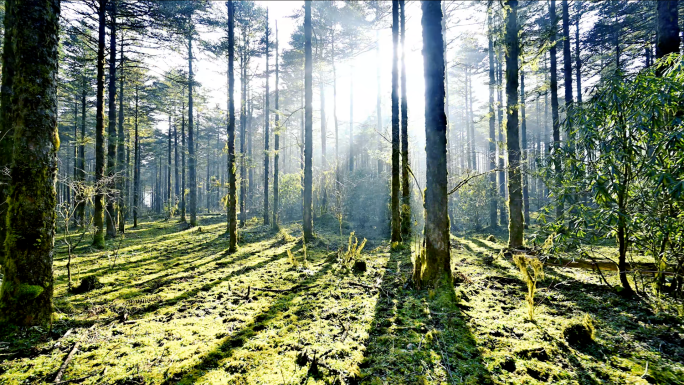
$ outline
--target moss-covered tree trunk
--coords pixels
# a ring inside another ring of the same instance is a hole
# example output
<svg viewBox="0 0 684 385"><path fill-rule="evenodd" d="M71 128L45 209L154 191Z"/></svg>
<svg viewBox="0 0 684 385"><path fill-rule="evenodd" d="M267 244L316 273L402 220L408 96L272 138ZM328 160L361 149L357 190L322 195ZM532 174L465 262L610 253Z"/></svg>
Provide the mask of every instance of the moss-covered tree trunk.
<svg viewBox="0 0 684 385"><path fill-rule="evenodd" d="M391 140L392 144L391 163L391 242L401 242L401 235L400 202L399 198L400 192L400 137L399 92L398 57L399 19L399 4L398 0L392 0L392 27L393 49L392 72L391 111Z"/></svg>
<svg viewBox="0 0 684 385"><path fill-rule="evenodd" d="M111 27L110 26L109 67L108 100L108 135L107 158L107 172L108 180L106 200L107 202L105 217L106 221L106 237L111 238L116 237L116 220L117 216L115 202L116 202L115 181L119 176L117 175L116 154L117 139L116 122L116 36L117 29L116 18L116 1L108 1L110 9Z"/></svg>
<svg viewBox="0 0 684 385"><path fill-rule="evenodd" d="M104 74L105 56L104 52L105 48L105 24L106 0L99 0L98 5L98 41L97 64L96 105L95 151L95 178L97 190L94 201L94 216L93 221L95 228L95 232L93 242L93 246L100 248L105 248L104 231L104 203L105 193L103 184L105 172L104 131Z"/></svg>
<svg viewBox="0 0 684 385"><path fill-rule="evenodd" d="M236 175L235 152L235 117L234 88L235 84L234 73L234 1L229 1L227 5L229 18L228 23L228 89L228 97L229 101L228 106L228 163L229 184L228 215L229 252L233 252L237 250L237 207Z"/></svg>
<svg viewBox="0 0 684 385"><path fill-rule="evenodd" d="M5 0L5 7L4 28L5 32L3 42L2 63L2 85L0 91L0 207L0 264L3 264L4 256L4 242L6 234L6 222L4 219L7 214L7 201L9 190L9 184L10 180L8 171L12 161L13 141L14 137L13 132L13 126L10 119L13 75L15 69L13 50L9 49L12 45L12 35L8 32L12 30L15 18L14 11L14 2L17 0Z"/></svg>
<svg viewBox="0 0 684 385"><path fill-rule="evenodd" d="M305 5L304 31L305 35L305 96L304 163L303 209L303 225L304 239L307 241L313 239L313 226L312 173L312 158L313 152L312 143L313 139L312 126L313 115L312 98L313 94L312 87L312 50L311 41L312 37L311 14L311 2L306 0Z"/></svg>
<svg viewBox="0 0 684 385"><path fill-rule="evenodd" d="M518 89L519 83L518 78L519 44L517 16L518 0L505 1L505 37L506 79L507 114L506 131L506 142L508 153L508 183L509 235L508 248L517 248L523 246L523 228L524 224L522 211L523 207L520 162L520 156L518 107Z"/></svg>
<svg viewBox="0 0 684 385"><path fill-rule="evenodd" d="M489 190L490 200L489 208L490 222L490 227L493 228L497 227L497 217L498 205L496 185L496 173L493 171L497 168L496 161L496 120L494 108L494 88L496 85L495 72L494 49L492 15L493 10L488 7L488 52L489 66L488 70L489 78L489 169L490 173L489 178L490 186Z"/></svg>
<svg viewBox="0 0 684 385"><path fill-rule="evenodd" d="M504 144L503 105L503 81L502 58L502 54L499 50L497 57L497 107L498 129L498 166L499 170L498 175L499 195L500 199L504 199L506 194L505 192L506 188L505 165L504 159L506 152ZM502 227L507 224L507 207L504 203L501 207L499 218L499 222Z"/></svg>
<svg viewBox="0 0 684 385"><path fill-rule="evenodd" d="M55 222L57 155L59 144L57 129L57 97L58 41L60 2L56 0L25 0L10 3L9 15L22 23L12 23L10 30L5 31L10 37L12 52L7 54L13 56L12 92L10 110L6 123L12 125L14 137L13 155L10 170L8 209L6 220L5 259L3 265L3 279L0 291L0 320L25 326L50 324L52 316L53 275L52 269Z"/></svg>
<svg viewBox="0 0 684 385"><path fill-rule="evenodd" d="M401 177L402 187L401 222L402 238L407 240L410 235L411 229L410 185L409 174L408 128L408 110L406 80L405 49L405 0L399 0L400 10L400 28L402 52L401 61L401 149L402 171Z"/></svg>
<svg viewBox="0 0 684 385"><path fill-rule="evenodd" d="M450 261L449 223L447 201L447 164L446 160L447 150L447 121L445 113L445 81L444 42L441 27L442 14L440 2L424 1L422 5L423 49L425 85L425 120L426 142L426 170L425 211L426 215L425 230L425 256L417 258L414 274L414 280L419 286L430 287L448 286L451 282Z"/></svg>

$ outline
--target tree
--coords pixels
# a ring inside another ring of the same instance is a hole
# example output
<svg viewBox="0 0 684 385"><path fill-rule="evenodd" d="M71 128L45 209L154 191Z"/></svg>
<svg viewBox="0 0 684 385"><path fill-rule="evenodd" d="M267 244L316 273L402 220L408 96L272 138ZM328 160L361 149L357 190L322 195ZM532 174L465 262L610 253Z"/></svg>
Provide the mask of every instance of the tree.
<svg viewBox="0 0 684 385"><path fill-rule="evenodd" d="M269 128L270 120L269 122L270 111L269 100L270 102L269 85L269 60L270 53L269 48L269 36L268 9L266 13L265 36L264 35L265 44L266 67L265 72L265 96L264 119L264 198L263 215L264 225L268 225L270 220L269 203L269 183L270 169L269 165L270 157L269 141L270 137Z"/></svg>
<svg viewBox="0 0 684 385"><path fill-rule="evenodd" d="M401 222L402 234L402 238L410 237L411 225L410 190L409 169L408 130L408 106L406 80L405 51L405 0L399 0L400 10L400 26L402 53L401 58L401 147L402 173L401 177L402 185Z"/></svg>
<svg viewBox="0 0 684 385"><path fill-rule="evenodd" d="M392 76L392 91L391 95L392 103L392 159L391 182L391 242L401 242L401 225L399 201L400 187L400 150L399 93L398 58L399 11L399 4L398 0L393 0L392 5L392 16L393 20L392 25L393 47Z"/></svg>
<svg viewBox="0 0 684 385"><path fill-rule="evenodd" d="M2 56L2 84L0 92L0 165L3 168L0 174L0 202L6 202L9 191L9 167L12 161L13 141L14 136L11 121L11 105L10 100L12 93L12 82L14 71L14 57L11 49L3 49ZM4 28L3 47L11 47L12 41L12 37L11 33L15 19L12 13L14 0L7 0L5 3L6 10L4 20ZM6 221L0 219L0 264L4 264L4 247L6 232ZM5 218L7 213L5 204L0 205L0 218Z"/></svg>
<svg viewBox="0 0 684 385"><path fill-rule="evenodd" d="M497 203L496 174L494 171L497 167L496 160L496 127L494 105L494 88L496 84L495 75L494 47L492 17L492 12L491 5L488 9L488 40L489 78L489 162L490 160L489 169L490 173L489 177L490 185L490 227L497 227Z"/></svg>
<svg viewBox="0 0 684 385"><path fill-rule="evenodd" d="M303 222L304 240L309 241L313 239L313 201L312 197L313 189L312 161L313 149L312 145L313 135L312 131L313 119L313 114L312 99L313 95L312 86L312 51L311 40L312 36L311 25L311 1L306 0L305 3L305 17L304 21L305 43L305 129L304 152L304 170L303 203Z"/></svg>
<svg viewBox="0 0 684 385"><path fill-rule="evenodd" d="M5 31L12 44L4 47L3 58L12 56L12 92L7 120L3 122L12 125L14 131L12 164L10 170L9 203L6 220L5 257L3 263L3 279L0 291L0 320L26 326L52 324L53 274L52 270L55 223L57 156L59 144L57 129L57 85L60 1L56 0L46 1L26 0L6 2L6 10L10 29Z"/></svg>
<svg viewBox="0 0 684 385"><path fill-rule="evenodd" d="M521 247L523 243L523 231L524 223L522 211L523 207L521 179L518 109L518 96L519 76L518 72L519 52L519 31L517 19L518 0L510 0L505 2L505 37L506 79L507 114L506 131L506 142L508 157L508 182L509 234L508 247L512 249Z"/></svg>
<svg viewBox="0 0 684 385"><path fill-rule="evenodd" d="M236 172L235 155L235 121L234 82L234 4L232 0L227 3L228 11L228 101L229 99L228 108L228 169L229 181L228 214L229 252L235 252L237 249L237 210Z"/></svg>
<svg viewBox="0 0 684 385"><path fill-rule="evenodd" d="M104 65L105 59L104 55L105 41L105 16L106 0L98 0L98 36L97 69L96 104L96 124L95 135L96 139L95 148L96 157L95 174L96 183L100 184L104 179L105 164L104 143ZM93 245L97 248L105 248L104 231L104 191L98 188L98 193L95 197L94 204L94 221L95 231Z"/></svg>
<svg viewBox="0 0 684 385"><path fill-rule="evenodd" d="M425 1L421 3L422 11L424 73L425 77L425 114L426 150L426 177L427 183L424 197L425 211L425 256L417 258L414 273L414 281L418 286L449 287L451 283L449 225L447 193L446 130L447 124L445 112L445 93L444 78L445 74L444 53L444 39L441 28L442 14L440 2Z"/></svg>
<svg viewBox="0 0 684 385"><path fill-rule="evenodd" d="M657 31L656 56L658 59L666 56L672 53L678 53L680 43L678 19L678 1L672 0L656 1L657 11Z"/></svg>
<svg viewBox="0 0 684 385"><path fill-rule="evenodd" d="M117 12L116 1L106 1L109 7L110 21L109 69L108 100L108 118L107 163L106 167L109 190L115 187L113 182L117 178L116 157L117 134L116 127L116 37L117 28L116 25ZM106 211L105 215L106 225L106 237L111 238L116 237L116 226L115 219L117 216L114 197L107 193Z"/></svg>
<svg viewBox="0 0 684 385"><path fill-rule="evenodd" d="M550 0L549 10L551 23L550 26L550 73L550 80L552 119L553 151L556 152L560 149L560 130L559 111L558 92L557 69L557 39L556 41L557 22L556 5L555 0ZM557 156L554 166L557 177L556 183L561 184L561 164L560 160ZM562 199L557 199L556 204L556 219L561 220L563 212L563 203Z"/></svg>
<svg viewBox="0 0 684 385"><path fill-rule="evenodd" d="M274 119L275 130L274 131L274 169L273 192L273 227L277 229L278 223L279 199L279 182L280 136L281 126L280 128L279 117L280 113L279 108L279 50L277 19L276 22L275 63L275 109L276 111Z"/></svg>

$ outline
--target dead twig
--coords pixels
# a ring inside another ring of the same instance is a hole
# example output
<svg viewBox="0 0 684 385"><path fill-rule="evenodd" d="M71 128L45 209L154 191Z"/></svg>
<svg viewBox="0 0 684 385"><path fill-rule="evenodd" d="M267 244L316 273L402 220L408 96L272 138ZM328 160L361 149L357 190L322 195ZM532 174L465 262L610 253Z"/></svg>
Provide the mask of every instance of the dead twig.
<svg viewBox="0 0 684 385"><path fill-rule="evenodd" d="M55 378L54 383L61 383L61 380L64 374L66 368L72 359L78 349L80 343L78 342L77 341L61 366Z"/></svg>

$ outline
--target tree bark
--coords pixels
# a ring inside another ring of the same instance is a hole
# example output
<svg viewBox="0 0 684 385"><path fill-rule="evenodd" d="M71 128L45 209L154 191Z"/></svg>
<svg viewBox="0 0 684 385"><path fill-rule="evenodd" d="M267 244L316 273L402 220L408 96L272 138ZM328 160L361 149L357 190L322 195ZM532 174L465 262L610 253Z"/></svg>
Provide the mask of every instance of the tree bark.
<svg viewBox="0 0 684 385"><path fill-rule="evenodd" d="M119 81L119 100L118 123L117 158L117 169L119 173L119 177L117 178L119 194L118 197L118 230L122 235L125 231L125 214L126 210L125 205L126 189L125 191L126 180L124 176L127 166L125 162L125 147L124 116L123 105L124 79L123 75L124 63L123 36L122 34L120 44L121 49L120 56L120 69L121 75Z"/></svg>
<svg viewBox="0 0 684 385"><path fill-rule="evenodd" d="M190 222L190 226L193 227L197 225L197 198L196 163L196 155L194 139L194 116L193 112L194 106L193 97L194 77L192 63L193 65L192 46L192 33L188 40L188 66L189 70L188 75L188 156L189 160L188 164L189 180L189 200Z"/></svg>
<svg viewBox="0 0 684 385"><path fill-rule="evenodd" d="M575 47L576 55L575 59L576 65L576 80L577 88L576 93L577 97L577 101L581 106L582 102L582 93L581 70L582 64L580 46L580 31L579 26L581 15L581 2L577 2L576 5L575 32Z"/></svg>
<svg viewBox="0 0 684 385"><path fill-rule="evenodd" d="M392 159L391 172L391 242L402 242L401 231L399 199L400 191L400 138L399 93L398 58L399 11L399 0L393 0L392 5L392 16L393 20L392 25L393 49L392 74L391 109L391 125L392 131L391 135L392 145L391 161Z"/></svg>
<svg viewBox="0 0 684 385"><path fill-rule="evenodd" d="M246 31L243 27L242 35L245 46L242 56L241 81L241 100L240 123L240 227L245 227L247 218L246 213L246 185L247 181L246 174L246 162L247 160L245 151L246 135L246 110L247 104L246 100L247 96L247 60L248 56L247 54L248 44L246 36Z"/></svg>
<svg viewBox="0 0 684 385"><path fill-rule="evenodd" d="M275 48L276 52L275 57L275 107L276 113L274 119L275 130L274 133L274 169L273 192L273 224L274 228L277 228L279 221L278 214L279 216L279 152L280 148L279 97L279 58L278 60L279 50L277 19L276 22L276 39ZM323 147L323 164L325 167L325 135L322 133Z"/></svg>
<svg viewBox="0 0 684 385"><path fill-rule="evenodd" d="M494 50L492 16L492 9L488 7L488 47L489 69L489 147L489 161L490 203L489 207L490 223L491 228L497 227L497 214L498 208L496 184L496 174L494 171L496 168L496 121L494 107L494 87L496 86L495 73Z"/></svg>
<svg viewBox="0 0 684 385"><path fill-rule="evenodd" d="M2 169L0 173L0 218L6 218L7 210L7 202L10 180L8 171L11 165L12 158L14 131L12 126L10 112L11 114L12 81L15 69L15 59L12 50L8 48L12 46L12 34L7 32L12 30L16 16L13 13L15 0L5 0L4 35L2 58L2 85L0 94L0 166ZM6 232L6 220L0 220L0 264L2 264L4 259L4 247Z"/></svg>
<svg viewBox="0 0 684 385"><path fill-rule="evenodd" d="M551 77L550 81L551 99L552 121L553 148L555 153L560 150L560 130L559 113L558 92L557 69L557 55L556 38L557 24L556 5L555 0L550 0L550 5L549 9L551 22L550 40L550 67ZM558 156L554 156L554 169L556 176L556 181L559 186L561 185L561 161ZM563 205L564 205L562 197L558 197L556 204L556 219L561 220L564 210Z"/></svg>
<svg viewBox="0 0 684 385"><path fill-rule="evenodd" d="M525 73L523 68L520 69L520 107L521 125L520 123L521 131L521 138L520 143L522 144L521 159L522 196L523 200L524 216L524 228L528 228L530 221L529 194L528 183L529 185L527 164L528 162L527 135L526 102L525 91Z"/></svg>
<svg viewBox="0 0 684 385"><path fill-rule="evenodd" d="M12 91L7 119L3 123L13 125L14 143L9 185L6 223L5 256L3 263L3 279L0 291L0 322L8 322L22 326L45 325L52 324L53 269L53 252L55 229L57 154L59 143L57 128L57 86L60 1L56 0L26 0L6 3L8 13L20 23L11 22L11 29L4 32L10 34L11 48L5 45L5 50L12 50L6 55L13 57Z"/></svg>
<svg viewBox="0 0 684 385"><path fill-rule="evenodd" d="M400 12L400 28L402 53L401 58L401 149L402 171L401 179L402 185L401 222L401 228L402 238L408 239L411 232L411 218L410 195L409 164L408 137L408 110L406 80L405 49L405 0L399 0Z"/></svg>
<svg viewBox="0 0 684 385"><path fill-rule="evenodd" d="M445 111L445 80L444 43L441 27L442 13L439 2L423 1L422 6L423 47L425 86L426 173L425 208L426 217L425 232L425 255L417 259L414 274L414 282L423 287L440 287L450 291L451 280L449 226L447 199L447 140L446 136L447 122Z"/></svg>
<svg viewBox="0 0 684 385"><path fill-rule="evenodd" d="M228 169L229 181L228 214L229 252L233 252L237 251L237 204L236 177L235 150L235 116L234 87L235 83L234 74L234 3L232 0L227 3L228 9L228 80L228 96L229 102L228 107L228 131L227 135L228 145Z"/></svg>
<svg viewBox="0 0 684 385"><path fill-rule="evenodd" d="M270 54L269 39L268 12L267 9L266 18L266 27L265 36L266 50L265 89L265 93L264 97L265 101L264 118L264 196L263 217L264 225L268 225L270 221L269 202L269 181L270 167L269 163L270 159L270 152L269 143L270 135L269 131L270 109L269 103L270 99L269 88L269 58Z"/></svg>
<svg viewBox="0 0 684 385"><path fill-rule="evenodd" d="M183 88L181 92L182 103L181 104L181 172L181 213L180 222L185 223L186 221L186 154L186 146L185 123L185 113L184 92L185 88Z"/></svg>
<svg viewBox="0 0 684 385"><path fill-rule="evenodd" d="M104 147L104 73L105 57L104 53L105 43L105 11L107 0L99 0L98 7L98 42L97 65L96 105L95 159L95 173L96 193L94 201L94 216L93 220L95 228L93 246L97 248L105 248L104 229L104 185L105 158Z"/></svg>
<svg viewBox="0 0 684 385"><path fill-rule="evenodd" d="M497 70L498 78L497 91L497 113L499 130L498 131L498 148L499 146L498 165L499 170L498 174L499 194L500 199L504 199L506 195L506 183L504 158L507 150L504 147L504 137L503 133L504 129L503 121L503 99L502 95L503 91L503 81L502 58L501 50L499 53L498 51ZM501 207L499 220L502 227L507 224L507 205L503 204Z"/></svg>
<svg viewBox="0 0 684 385"><path fill-rule="evenodd" d="M305 1L305 18L304 22L305 42L305 127L304 154L304 178L303 201L303 224L304 240L309 241L313 239L313 227L312 172L312 156L313 152L312 143L313 138L312 127L313 114L312 99L313 94L312 87L312 53L311 40L312 36L311 17L311 1Z"/></svg>
<svg viewBox="0 0 684 385"><path fill-rule="evenodd" d="M116 34L117 30L116 19L116 1L108 1L110 8L111 26L110 30L109 65L108 104L108 126L107 167L108 185L107 183L106 208L105 216L106 222L106 238L112 238L116 237L116 225L115 220L117 217L115 202L118 194L115 190L117 183L114 181L120 177L117 175L116 158L117 132L116 127Z"/></svg>
<svg viewBox="0 0 684 385"><path fill-rule="evenodd" d="M506 143L508 152L508 179L509 235L508 248L520 248L523 244L523 229L524 223L522 209L523 200L521 184L519 130L518 113L518 77L519 45L517 16L518 0L509 0L504 3L507 8L505 26L506 87L507 105Z"/></svg>
<svg viewBox="0 0 684 385"><path fill-rule="evenodd" d="M140 146L138 122L139 106L139 86L136 84L135 93L134 129L134 172L133 195L133 227L137 229L138 223L138 217L140 201L140 163L141 165L140 156Z"/></svg>
<svg viewBox="0 0 684 385"><path fill-rule="evenodd" d="M672 53L679 53L680 39L679 33L680 31L678 23L678 1L672 0L661 0L656 2L657 12L657 33L656 54L657 60Z"/></svg>

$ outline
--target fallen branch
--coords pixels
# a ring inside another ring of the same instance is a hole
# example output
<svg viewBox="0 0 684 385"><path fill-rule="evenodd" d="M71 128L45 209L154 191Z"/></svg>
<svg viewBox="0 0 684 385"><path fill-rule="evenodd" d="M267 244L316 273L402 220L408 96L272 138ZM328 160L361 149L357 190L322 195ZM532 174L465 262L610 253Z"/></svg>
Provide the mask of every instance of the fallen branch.
<svg viewBox="0 0 684 385"><path fill-rule="evenodd" d="M320 285L310 285L308 286L296 285L291 288L287 289L279 289L257 288L253 288L253 290L257 291L261 291L279 293L285 293L293 291L310 289L318 286Z"/></svg>
<svg viewBox="0 0 684 385"><path fill-rule="evenodd" d="M54 383L61 383L61 380L68 365L72 359L76 352L79 346L79 342L76 342L70 352L61 366L55 378Z"/></svg>

